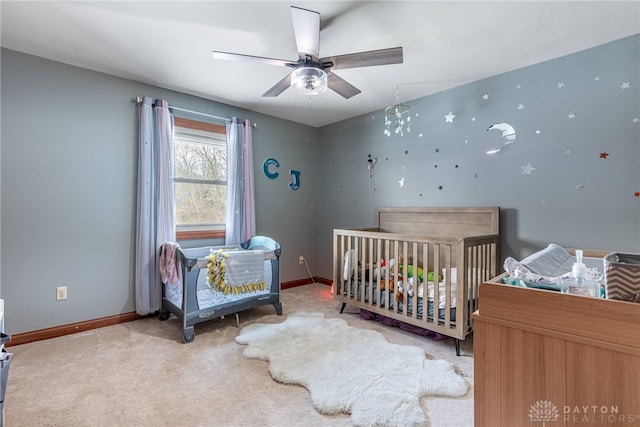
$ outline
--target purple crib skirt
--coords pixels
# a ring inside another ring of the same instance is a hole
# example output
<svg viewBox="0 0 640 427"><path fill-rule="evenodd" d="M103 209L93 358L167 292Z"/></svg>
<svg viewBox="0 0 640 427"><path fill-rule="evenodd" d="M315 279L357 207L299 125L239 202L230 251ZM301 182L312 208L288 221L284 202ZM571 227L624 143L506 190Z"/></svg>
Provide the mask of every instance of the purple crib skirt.
<svg viewBox="0 0 640 427"><path fill-rule="evenodd" d="M448 336L438 333L391 318L381 315L373 313L364 309L360 309L360 317L365 320L375 320L387 326L394 326L406 331L422 336L431 338L435 340L443 340L449 338Z"/></svg>

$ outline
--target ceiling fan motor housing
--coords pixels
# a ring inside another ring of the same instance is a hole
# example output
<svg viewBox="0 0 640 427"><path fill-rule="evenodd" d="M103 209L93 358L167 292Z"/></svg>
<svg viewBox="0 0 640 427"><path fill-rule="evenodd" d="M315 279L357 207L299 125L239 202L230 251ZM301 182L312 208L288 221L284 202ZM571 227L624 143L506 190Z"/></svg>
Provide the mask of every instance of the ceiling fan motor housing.
<svg viewBox="0 0 640 427"><path fill-rule="evenodd" d="M291 87L297 92L306 95L316 95L325 92L327 88L327 75L324 69L312 67L301 67L294 70L291 74Z"/></svg>

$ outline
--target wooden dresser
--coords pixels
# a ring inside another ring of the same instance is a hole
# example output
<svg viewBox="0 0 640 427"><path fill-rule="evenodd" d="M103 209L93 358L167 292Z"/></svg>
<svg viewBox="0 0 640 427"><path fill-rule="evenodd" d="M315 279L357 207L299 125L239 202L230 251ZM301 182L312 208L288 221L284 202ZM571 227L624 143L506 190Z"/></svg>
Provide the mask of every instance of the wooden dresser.
<svg viewBox="0 0 640 427"><path fill-rule="evenodd" d="M483 283L479 290L479 309L474 314L474 406L476 427L559 426L640 426L640 304L557 293L552 291L523 288L495 283Z"/></svg>

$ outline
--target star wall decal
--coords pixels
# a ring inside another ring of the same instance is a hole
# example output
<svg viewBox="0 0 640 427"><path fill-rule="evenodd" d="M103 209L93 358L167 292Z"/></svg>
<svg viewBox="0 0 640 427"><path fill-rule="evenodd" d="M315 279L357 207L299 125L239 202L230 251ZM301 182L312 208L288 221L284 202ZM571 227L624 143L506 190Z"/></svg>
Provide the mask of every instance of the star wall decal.
<svg viewBox="0 0 640 427"><path fill-rule="evenodd" d="M404 177L402 177L401 180L398 181L398 184L399 182L401 188L403 187L406 182Z"/></svg>
<svg viewBox="0 0 640 427"><path fill-rule="evenodd" d="M568 119L574 119L575 117L575 113L571 112L567 115Z"/></svg>
<svg viewBox="0 0 640 427"><path fill-rule="evenodd" d="M563 82L558 82L556 86L558 88L563 88L565 85L565 83Z"/></svg>
<svg viewBox="0 0 640 427"><path fill-rule="evenodd" d="M438 190L443 190L444 187L441 185L439 185L438 188Z"/></svg>
<svg viewBox="0 0 640 427"><path fill-rule="evenodd" d="M525 107L524 104L519 104L517 107L518 110L524 110Z"/></svg>
<svg viewBox="0 0 640 427"><path fill-rule="evenodd" d="M599 82L600 80L600 76L595 76L594 80L595 82Z"/></svg>
<svg viewBox="0 0 640 427"><path fill-rule="evenodd" d="M484 100L488 100L489 98L489 94L487 94L485 93L482 98Z"/></svg>
<svg viewBox="0 0 640 427"><path fill-rule="evenodd" d="M601 152L599 158L603 158L606 159L610 154L606 152Z"/></svg>
<svg viewBox="0 0 640 427"><path fill-rule="evenodd" d="M532 173L536 168L532 167L531 163L529 162L527 165L523 166L521 166L522 170L521 174L524 174L531 175Z"/></svg>
<svg viewBox="0 0 640 427"><path fill-rule="evenodd" d="M534 132L538 135L541 134L541 130L539 129Z"/></svg>
<svg viewBox="0 0 640 427"><path fill-rule="evenodd" d="M636 117L631 121L634 123L638 123L640 122L640 118Z"/></svg>
<svg viewBox="0 0 640 427"><path fill-rule="evenodd" d="M620 87L622 90L626 90L626 89L630 88L630 82L623 82L620 86Z"/></svg>
<svg viewBox="0 0 640 427"><path fill-rule="evenodd" d="M452 123L453 123L453 121L456 116L451 111L449 114L444 116L445 118L445 122Z"/></svg>
<svg viewBox="0 0 640 427"><path fill-rule="evenodd" d="M638 191L634 193L634 197L636 197L640 198L640 191Z"/></svg>

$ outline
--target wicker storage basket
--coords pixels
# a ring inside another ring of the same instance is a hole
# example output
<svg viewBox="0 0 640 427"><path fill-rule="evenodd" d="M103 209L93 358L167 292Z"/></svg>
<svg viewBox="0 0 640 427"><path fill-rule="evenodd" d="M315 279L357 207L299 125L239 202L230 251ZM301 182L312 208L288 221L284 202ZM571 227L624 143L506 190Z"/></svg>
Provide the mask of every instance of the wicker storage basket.
<svg viewBox="0 0 640 427"><path fill-rule="evenodd" d="M608 255L604 258L605 268L605 280L607 292L607 298L628 301L640 302L640 254L628 254L615 252Z"/></svg>

